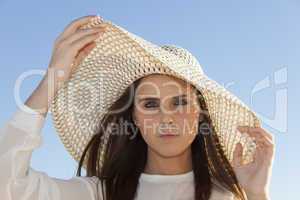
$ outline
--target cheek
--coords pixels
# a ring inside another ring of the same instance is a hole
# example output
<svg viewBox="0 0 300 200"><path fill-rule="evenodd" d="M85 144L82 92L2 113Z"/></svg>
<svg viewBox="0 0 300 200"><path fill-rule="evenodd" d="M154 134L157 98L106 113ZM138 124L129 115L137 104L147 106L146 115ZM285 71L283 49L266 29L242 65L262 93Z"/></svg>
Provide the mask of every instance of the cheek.
<svg viewBox="0 0 300 200"><path fill-rule="evenodd" d="M181 115L177 120L177 124L180 130L181 130L181 134L186 135L188 139L189 138L193 138L197 132L199 127L199 116L200 116L199 112L195 112L191 113L185 113L181 114Z"/></svg>
<svg viewBox="0 0 300 200"><path fill-rule="evenodd" d="M150 116L143 115L139 115L137 121L139 124L138 126L140 130L143 135L152 135L156 134L156 131L159 124L159 122L158 118Z"/></svg>

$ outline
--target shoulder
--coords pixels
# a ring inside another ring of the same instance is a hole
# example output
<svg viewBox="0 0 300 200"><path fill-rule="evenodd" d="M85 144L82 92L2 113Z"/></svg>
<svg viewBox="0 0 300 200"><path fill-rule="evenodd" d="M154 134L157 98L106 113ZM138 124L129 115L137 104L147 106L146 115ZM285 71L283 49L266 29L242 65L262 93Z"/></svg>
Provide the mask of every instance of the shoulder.
<svg viewBox="0 0 300 200"><path fill-rule="evenodd" d="M102 186L100 179L96 176L89 177L81 176L74 177L83 182L88 188L90 192L93 196L95 200L101 200L102 198Z"/></svg>

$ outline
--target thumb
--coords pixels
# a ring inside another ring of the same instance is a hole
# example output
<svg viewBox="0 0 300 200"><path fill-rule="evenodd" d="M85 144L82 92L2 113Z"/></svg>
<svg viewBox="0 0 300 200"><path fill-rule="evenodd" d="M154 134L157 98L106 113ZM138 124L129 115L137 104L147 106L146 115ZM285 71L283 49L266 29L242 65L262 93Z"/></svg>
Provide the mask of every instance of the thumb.
<svg viewBox="0 0 300 200"><path fill-rule="evenodd" d="M233 165L234 167L238 167L238 166L242 165L242 152L243 148L240 142L239 141L236 145L235 149L233 153Z"/></svg>
<svg viewBox="0 0 300 200"><path fill-rule="evenodd" d="M97 45L93 42L86 45L86 46L79 50L78 54L76 55L75 62L75 66L79 65L82 60L86 57L89 52L90 54L90 51Z"/></svg>

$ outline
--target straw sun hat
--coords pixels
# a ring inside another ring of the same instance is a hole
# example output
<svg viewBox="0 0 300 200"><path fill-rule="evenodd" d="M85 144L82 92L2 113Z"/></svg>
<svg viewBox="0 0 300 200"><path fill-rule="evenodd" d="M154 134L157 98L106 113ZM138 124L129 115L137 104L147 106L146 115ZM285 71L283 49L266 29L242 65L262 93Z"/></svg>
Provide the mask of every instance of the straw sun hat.
<svg viewBox="0 0 300 200"><path fill-rule="evenodd" d="M237 97L215 81L206 76L196 58L189 52L185 49L174 45L167 45L159 46L144 39L107 20L103 20L101 17L96 17L87 24L81 27L82 29L94 27L102 23L106 25L105 33L95 40L97 44L92 50L75 69L72 73L70 78L57 92L50 107L51 112L54 125L62 142L67 150L76 161L79 161L85 147L94 134L100 129L100 121L108 110L109 106L113 104L134 81L144 76L155 73L171 75L186 81L196 87L202 94L206 103L211 120L226 156L231 164L233 157L233 151L237 142L241 141L243 148L243 161L247 163L252 161L256 146L252 138L237 131L236 126L241 125L255 127L260 127L260 121L255 113ZM104 148L100 154L100 166L102 166L104 153L109 136L109 133L102 138L101 144ZM86 170L86 161L82 165Z"/></svg>

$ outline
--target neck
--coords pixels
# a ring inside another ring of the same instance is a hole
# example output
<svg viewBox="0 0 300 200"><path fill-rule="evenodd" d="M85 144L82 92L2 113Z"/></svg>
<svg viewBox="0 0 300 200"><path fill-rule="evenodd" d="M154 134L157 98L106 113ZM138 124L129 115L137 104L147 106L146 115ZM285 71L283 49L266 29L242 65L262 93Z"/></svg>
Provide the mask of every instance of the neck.
<svg viewBox="0 0 300 200"><path fill-rule="evenodd" d="M192 165L191 150L190 146L187 150L180 154L175 156L166 156L162 155L157 152L155 152L148 147L148 157L146 165L144 172L149 174L153 174L172 175L186 173L193 170Z"/></svg>

